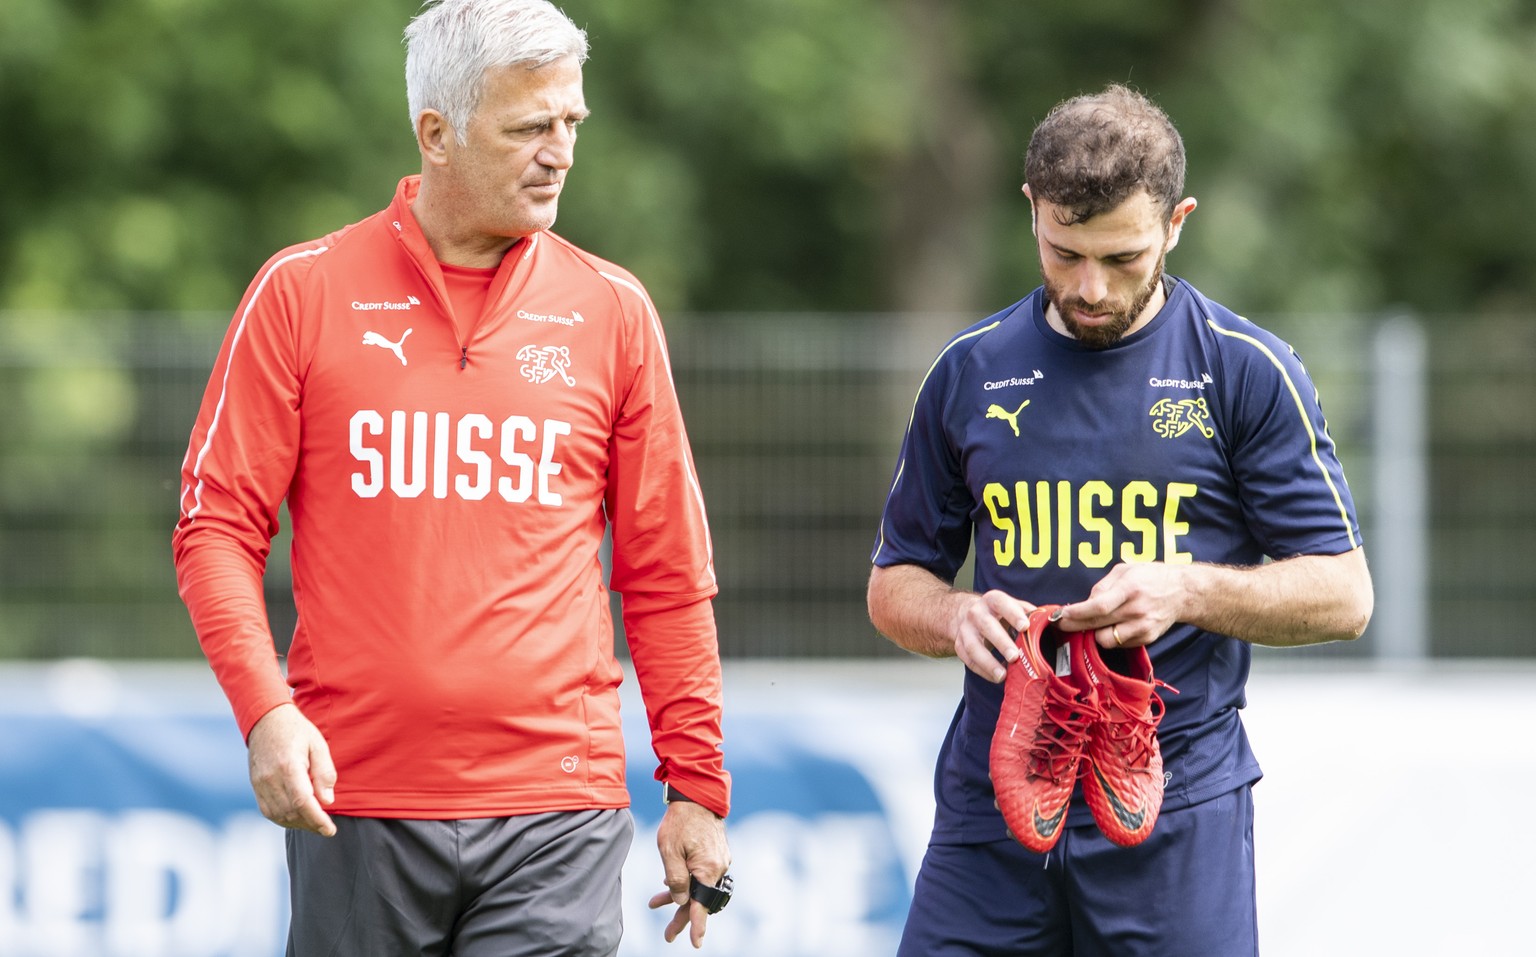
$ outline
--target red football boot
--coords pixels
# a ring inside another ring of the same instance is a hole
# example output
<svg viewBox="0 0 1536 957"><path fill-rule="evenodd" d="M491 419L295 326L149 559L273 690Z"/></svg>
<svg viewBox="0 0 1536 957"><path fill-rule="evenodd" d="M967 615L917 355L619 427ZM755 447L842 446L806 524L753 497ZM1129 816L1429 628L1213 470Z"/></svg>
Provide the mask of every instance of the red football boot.
<svg viewBox="0 0 1536 957"><path fill-rule="evenodd" d="M1052 663L1058 646L1067 639L1049 621L1059 606L1043 606L1031 613L1027 633L1015 636L1022 655L1008 666L1001 709L991 745L989 763L998 806L1012 835L1026 847L1041 854L1050 850L1059 839L1092 721L1097 715L1091 700L1085 700L1071 681L1057 675Z"/></svg>
<svg viewBox="0 0 1536 957"><path fill-rule="evenodd" d="M1176 690L1154 678L1150 658L1145 647L1100 649L1090 632L1071 634L1072 678L1082 694L1093 696L1098 707L1081 770L1085 799L1099 828L1113 842L1124 847L1137 845L1151 833L1160 810L1164 789L1163 764L1156 732L1165 708L1155 689L1161 687Z"/></svg>

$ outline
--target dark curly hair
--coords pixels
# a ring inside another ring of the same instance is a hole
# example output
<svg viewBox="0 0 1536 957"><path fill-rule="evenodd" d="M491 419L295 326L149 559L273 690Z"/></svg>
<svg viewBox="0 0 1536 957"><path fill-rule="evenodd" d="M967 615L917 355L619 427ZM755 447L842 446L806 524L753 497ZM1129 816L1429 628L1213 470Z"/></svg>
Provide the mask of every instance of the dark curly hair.
<svg viewBox="0 0 1536 957"><path fill-rule="evenodd" d="M1077 224L1117 207L1139 189L1144 189L1169 218L1183 191L1186 163L1183 141L1167 115L1143 94L1115 83L1102 92L1074 97L1058 104L1034 130L1025 156L1025 174L1032 196L1068 209L1073 217L1066 225Z"/></svg>

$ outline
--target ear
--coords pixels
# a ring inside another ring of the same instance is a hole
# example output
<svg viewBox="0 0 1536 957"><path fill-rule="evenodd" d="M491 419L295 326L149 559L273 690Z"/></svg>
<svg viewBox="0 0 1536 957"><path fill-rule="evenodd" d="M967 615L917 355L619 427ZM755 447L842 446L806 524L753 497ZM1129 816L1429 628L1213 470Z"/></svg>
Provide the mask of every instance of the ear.
<svg viewBox="0 0 1536 957"><path fill-rule="evenodd" d="M1029 201L1031 217L1031 229L1032 235L1038 236L1036 229L1035 212L1035 206L1031 190L1027 182L1022 187L1022 191Z"/></svg>
<svg viewBox="0 0 1536 957"><path fill-rule="evenodd" d="M417 116L415 126L417 143L424 165L441 166L447 165L450 142L455 138L452 127L444 116L436 110L426 109Z"/></svg>
<svg viewBox="0 0 1536 957"><path fill-rule="evenodd" d="M1169 238L1165 248L1165 253L1173 249L1178 243L1184 223L1197 206L1197 200L1192 197L1186 197L1176 205L1169 221Z"/></svg>

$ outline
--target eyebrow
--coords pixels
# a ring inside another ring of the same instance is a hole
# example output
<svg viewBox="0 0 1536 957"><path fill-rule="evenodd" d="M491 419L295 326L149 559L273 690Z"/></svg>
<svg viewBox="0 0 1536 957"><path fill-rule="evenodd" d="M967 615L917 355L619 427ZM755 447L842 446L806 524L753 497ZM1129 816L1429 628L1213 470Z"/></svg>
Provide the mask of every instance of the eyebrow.
<svg viewBox="0 0 1536 957"><path fill-rule="evenodd" d="M565 111L539 111L508 119L507 128L521 128L565 120L573 120L577 122L583 122L591 116L591 111L584 107L580 109Z"/></svg>

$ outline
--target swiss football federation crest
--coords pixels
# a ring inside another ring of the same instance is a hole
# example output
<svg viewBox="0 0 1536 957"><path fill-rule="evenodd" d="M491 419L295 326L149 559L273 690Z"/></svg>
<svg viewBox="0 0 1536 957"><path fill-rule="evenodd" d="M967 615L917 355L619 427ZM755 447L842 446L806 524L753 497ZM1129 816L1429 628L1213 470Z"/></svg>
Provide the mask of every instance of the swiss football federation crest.
<svg viewBox="0 0 1536 957"><path fill-rule="evenodd" d="M1183 435L1192 428L1196 428L1207 439L1213 438L1216 432L1207 424L1210 416L1205 398L1173 400L1165 397L1158 400L1148 412L1153 418L1153 431L1162 437L1172 439Z"/></svg>
<svg viewBox="0 0 1536 957"><path fill-rule="evenodd" d="M557 376L568 386L575 386L575 380L568 372L571 359L568 346L543 346L525 345L517 353L517 359L524 363L519 370L522 376L535 384L541 385L550 381Z"/></svg>

